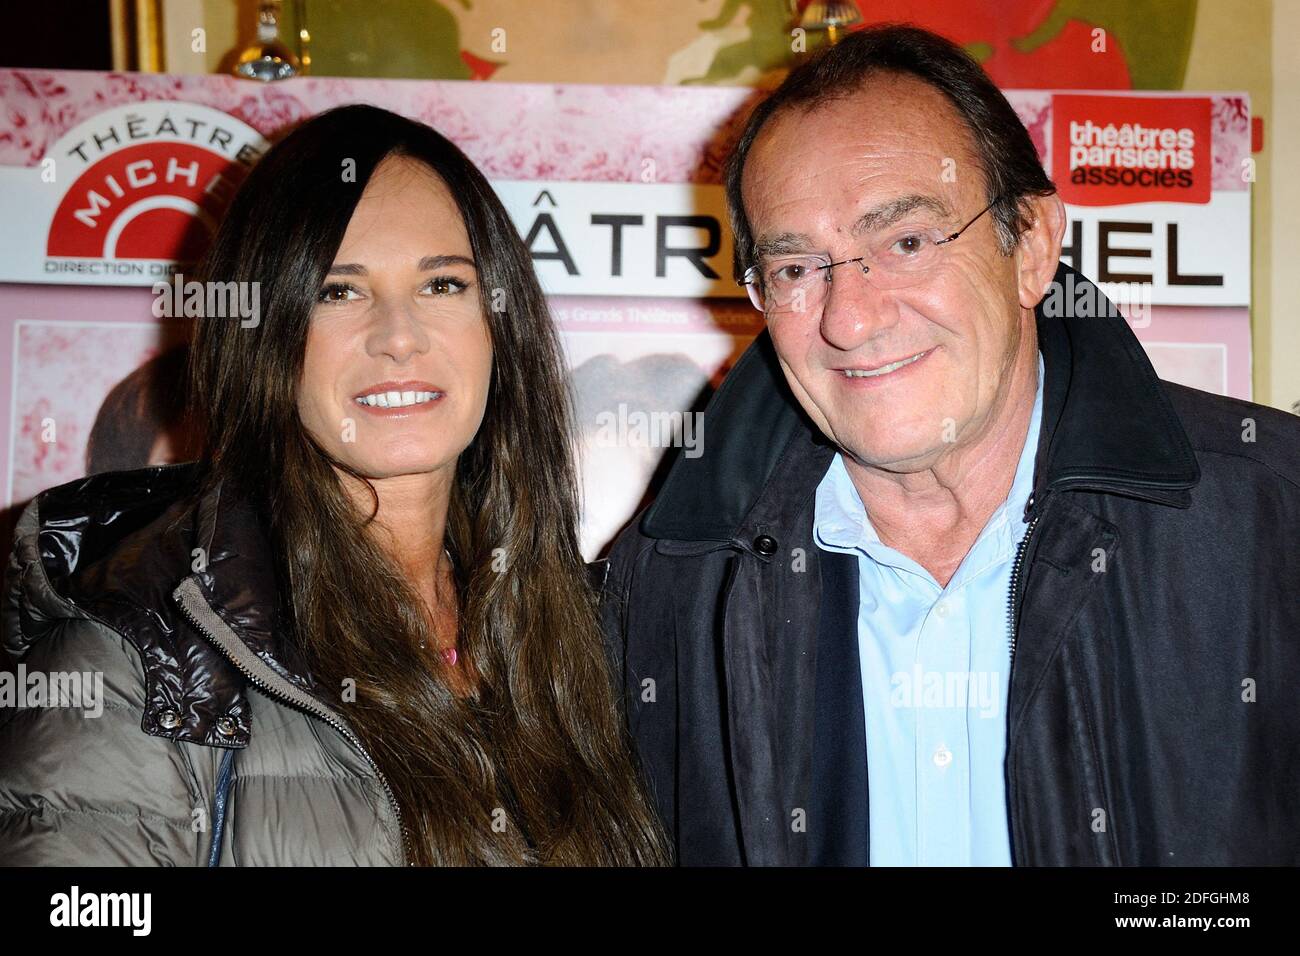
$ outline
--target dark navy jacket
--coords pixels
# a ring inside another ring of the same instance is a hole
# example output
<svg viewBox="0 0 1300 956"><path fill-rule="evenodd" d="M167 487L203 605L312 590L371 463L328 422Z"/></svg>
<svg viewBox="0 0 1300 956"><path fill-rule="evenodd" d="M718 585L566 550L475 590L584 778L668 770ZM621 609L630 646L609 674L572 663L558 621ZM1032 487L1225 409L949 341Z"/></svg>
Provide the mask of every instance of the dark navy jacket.
<svg viewBox="0 0 1300 956"><path fill-rule="evenodd" d="M1017 594L1007 596L1017 638L1009 689L1006 781L1013 860L1017 865L1300 864L1300 418L1161 381L1126 323L1082 277L1062 265L1056 280L1076 295L1039 304L1037 329L1045 366L1043 427L1036 457L1032 526ZM704 454L677 458L658 498L618 539L610 555L602 596L602 623L645 775L683 864L865 863L868 814L855 645L856 575L812 542L813 496L835 450L798 409L764 332L732 370L704 413Z"/></svg>

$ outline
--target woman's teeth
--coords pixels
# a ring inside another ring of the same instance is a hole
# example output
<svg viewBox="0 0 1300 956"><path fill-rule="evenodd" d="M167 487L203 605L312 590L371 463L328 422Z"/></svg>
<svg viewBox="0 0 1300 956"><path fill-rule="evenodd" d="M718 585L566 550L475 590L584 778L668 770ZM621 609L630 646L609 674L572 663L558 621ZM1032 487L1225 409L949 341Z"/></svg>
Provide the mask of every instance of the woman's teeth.
<svg viewBox="0 0 1300 956"><path fill-rule="evenodd" d="M873 377L889 373L915 361L927 353L923 352L910 357L873 370L844 369L843 372L846 377Z"/></svg>
<svg viewBox="0 0 1300 956"><path fill-rule="evenodd" d="M355 399L357 403L373 407L391 408L404 407L425 403L441 396L444 393L432 391L413 391L409 390L384 392L360 396Z"/></svg>

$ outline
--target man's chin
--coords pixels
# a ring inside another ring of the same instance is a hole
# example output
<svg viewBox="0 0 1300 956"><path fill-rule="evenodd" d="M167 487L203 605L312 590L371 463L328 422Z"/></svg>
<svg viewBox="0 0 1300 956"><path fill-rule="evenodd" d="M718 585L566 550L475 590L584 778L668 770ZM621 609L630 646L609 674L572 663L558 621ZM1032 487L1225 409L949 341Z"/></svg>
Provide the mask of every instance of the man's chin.
<svg viewBox="0 0 1300 956"><path fill-rule="evenodd" d="M909 472L924 470L940 459L947 446L940 442L917 440L901 442L897 436L886 438L874 436L867 439L851 440L840 444L841 449L859 465L886 471Z"/></svg>

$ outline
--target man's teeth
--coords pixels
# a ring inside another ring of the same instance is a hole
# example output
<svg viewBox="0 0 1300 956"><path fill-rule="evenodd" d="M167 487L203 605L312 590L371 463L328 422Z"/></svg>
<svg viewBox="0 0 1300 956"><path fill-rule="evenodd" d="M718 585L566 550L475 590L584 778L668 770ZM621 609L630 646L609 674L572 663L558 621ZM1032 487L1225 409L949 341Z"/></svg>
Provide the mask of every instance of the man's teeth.
<svg viewBox="0 0 1300 956"><path fill-rule="evenodd" d="M922 352L910 357L873 370L844 369L843 372L846 377L874 377L889 373L916 361L926 353Z"/></svg>
<svg viewBox="0 0 1300 956"><path fill-rule="evenodd" d="M371 394L357 397L356 401L361 404L373 407L391 408L404 407L425 403L441 396L442 392L430 391L391 391Z"/></svg>

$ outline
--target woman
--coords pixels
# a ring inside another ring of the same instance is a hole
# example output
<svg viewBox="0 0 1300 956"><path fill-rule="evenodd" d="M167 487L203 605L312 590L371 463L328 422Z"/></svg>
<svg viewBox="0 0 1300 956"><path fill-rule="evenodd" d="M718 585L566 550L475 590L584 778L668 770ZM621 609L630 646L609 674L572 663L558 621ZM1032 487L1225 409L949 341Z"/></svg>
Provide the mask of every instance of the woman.
<svg viewBox="0 0 1300 956"><path fill-rule="evenodd" d="M98 476L45 492L21 519L4 608L5 647L29 672L103 672L102 717L82 708L45 706L16 712L0 729L0 861L9 863L316 864L657 864L665 861L664 842L626 751L575 532L577 512L560 350L526 250L485 178L455 146L429 128L376 108L352 105L310 119L265 155L237 194L200 269L209 290L256 282L258 315L199 319L191 352L191 400L207 440L199 463Z"/></svg>

